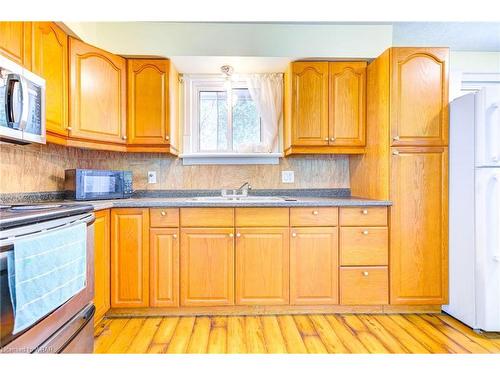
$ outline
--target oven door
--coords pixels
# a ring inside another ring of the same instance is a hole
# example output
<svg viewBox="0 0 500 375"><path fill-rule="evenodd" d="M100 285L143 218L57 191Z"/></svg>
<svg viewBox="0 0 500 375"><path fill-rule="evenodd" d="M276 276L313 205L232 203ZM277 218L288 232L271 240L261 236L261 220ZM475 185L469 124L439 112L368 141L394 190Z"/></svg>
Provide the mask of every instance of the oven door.
<svg viewBox="0 0 500 375"><path fill-rule="evenodd" d="M123 198L124 194L124 188L123 173L119 171L87 170L76 170L76 191L75 198L79 200L110 199Z"/></svg>

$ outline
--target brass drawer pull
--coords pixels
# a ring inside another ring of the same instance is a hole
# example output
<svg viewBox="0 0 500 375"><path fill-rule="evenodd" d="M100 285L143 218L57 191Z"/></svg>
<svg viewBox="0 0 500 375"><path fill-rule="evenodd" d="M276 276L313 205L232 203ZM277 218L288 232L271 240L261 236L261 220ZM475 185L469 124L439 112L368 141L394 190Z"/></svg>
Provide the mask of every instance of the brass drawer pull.
<svg viewBox="0 0 500 375"><path fill-rule="evenodd" d="M311 213L314 215L318 215L320 213L316 210L315 210Z"/></svg>
<svg viewBox="0 0 500 375"><path fill-rule="evenodd" d="M363 209L362 212L363 215L367 215L368 214L368 210L367 209Z"/></svg>
<svg viewBox="0 0 500 375"><path fill-rule="evenodd" d="M369 231L367 230L363 230L362 233L364 235L368 235L369 233Z"/></svg>
<svg viewBox="0 0 500 375"><path fill-rule="evenodd" d="M364 272L363 270L362 275L366 277L367 276L369 275L369 272L365 271Z"/></svg>

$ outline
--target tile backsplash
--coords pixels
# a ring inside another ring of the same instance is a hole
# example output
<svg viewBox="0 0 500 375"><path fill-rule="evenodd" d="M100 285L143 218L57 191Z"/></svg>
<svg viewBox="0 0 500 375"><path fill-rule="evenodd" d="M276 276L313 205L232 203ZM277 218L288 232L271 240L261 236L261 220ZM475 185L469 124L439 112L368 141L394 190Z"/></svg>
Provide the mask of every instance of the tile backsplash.
<svg viewBox="0 0 500 375"><path fill-rule="evenodd" d="M209 189L236 188L248 180L254 188L264 189L283 188L349 188L349 161L347 156L320 155L316 156L297 156L280 159L280 165L215 165L183 166L181 159L158 153L124 153L79 149L50 144L46 145L15 145L0 142L0 193L35 192L60 191L64 189L64 170L74 168L131 170L134 176L133 187L137 190L176 189ZM295 170L295 182L291 184L282 184L281 179L281 170ZM157 184L147 184L147 171L157 171Z"/></svg>

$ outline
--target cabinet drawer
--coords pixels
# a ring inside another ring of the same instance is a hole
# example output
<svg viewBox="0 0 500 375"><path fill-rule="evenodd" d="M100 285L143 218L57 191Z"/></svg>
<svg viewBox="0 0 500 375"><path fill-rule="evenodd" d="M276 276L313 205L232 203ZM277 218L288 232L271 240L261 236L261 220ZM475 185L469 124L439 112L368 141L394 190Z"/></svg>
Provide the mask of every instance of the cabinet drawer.
<svg viewBox="0 0 500 375"><path fill-rule="evenodd" d="M342 227L340 230L340 260L342 266L349 266L388 265L388 229L385 227Z"/></svg>
<svg viewBox="0 0 500 375"><path fill-rule="evenodd" d="M290 226L336 226L338 223L338 208L334 207L302 207L298 208L290 208Z"/></svg>
<svg viewBox="0 0 500 375"><path fill-rule="evenodd" d="M179 227L179 208L151 208L150 211L150 227Z"/></svg>
<svg viewBox="0 0 500 375"><path fill-rule="evenodd" d="M340 208L340 225L345 226L387 226L387 207L371 207L348 207Z"/></svg>
<svg viewBox="0 0 500 375"><path fill-rule="evenodd" d="M251 208L248 207L244 208L235 208L235 221L237 227L264 227L268 226L277 227L289 226L289 208Z"/></svg>
<svg viewBox="0 0 500 375"><path fill-rule="evenodd" d="M344 305L371 305L388 304L388 271L387 267L341 267L340 272L340 302Z"/></svg>
<svg viewBox="0 0 500 375"><path fill-rule="evenodd" d="M182 227L234 227L234 208L180 208L180 223Z"/></svg>

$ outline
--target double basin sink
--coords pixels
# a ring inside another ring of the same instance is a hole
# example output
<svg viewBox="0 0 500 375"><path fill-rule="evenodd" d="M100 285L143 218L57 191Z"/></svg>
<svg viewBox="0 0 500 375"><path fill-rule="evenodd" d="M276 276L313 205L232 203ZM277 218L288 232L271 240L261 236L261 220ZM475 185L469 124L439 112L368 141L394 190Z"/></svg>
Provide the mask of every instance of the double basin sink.
<svg viewBox="0 0 500 375"><path fill-rule="evenodd" d="M273 196L208 196L206 197L196 197L191 199L192 201L205 202L215 202L213 203L222 202L253 202L257 203L274 202L282 202L291 200L295 201L297 199L281 197Z"/></svg>

